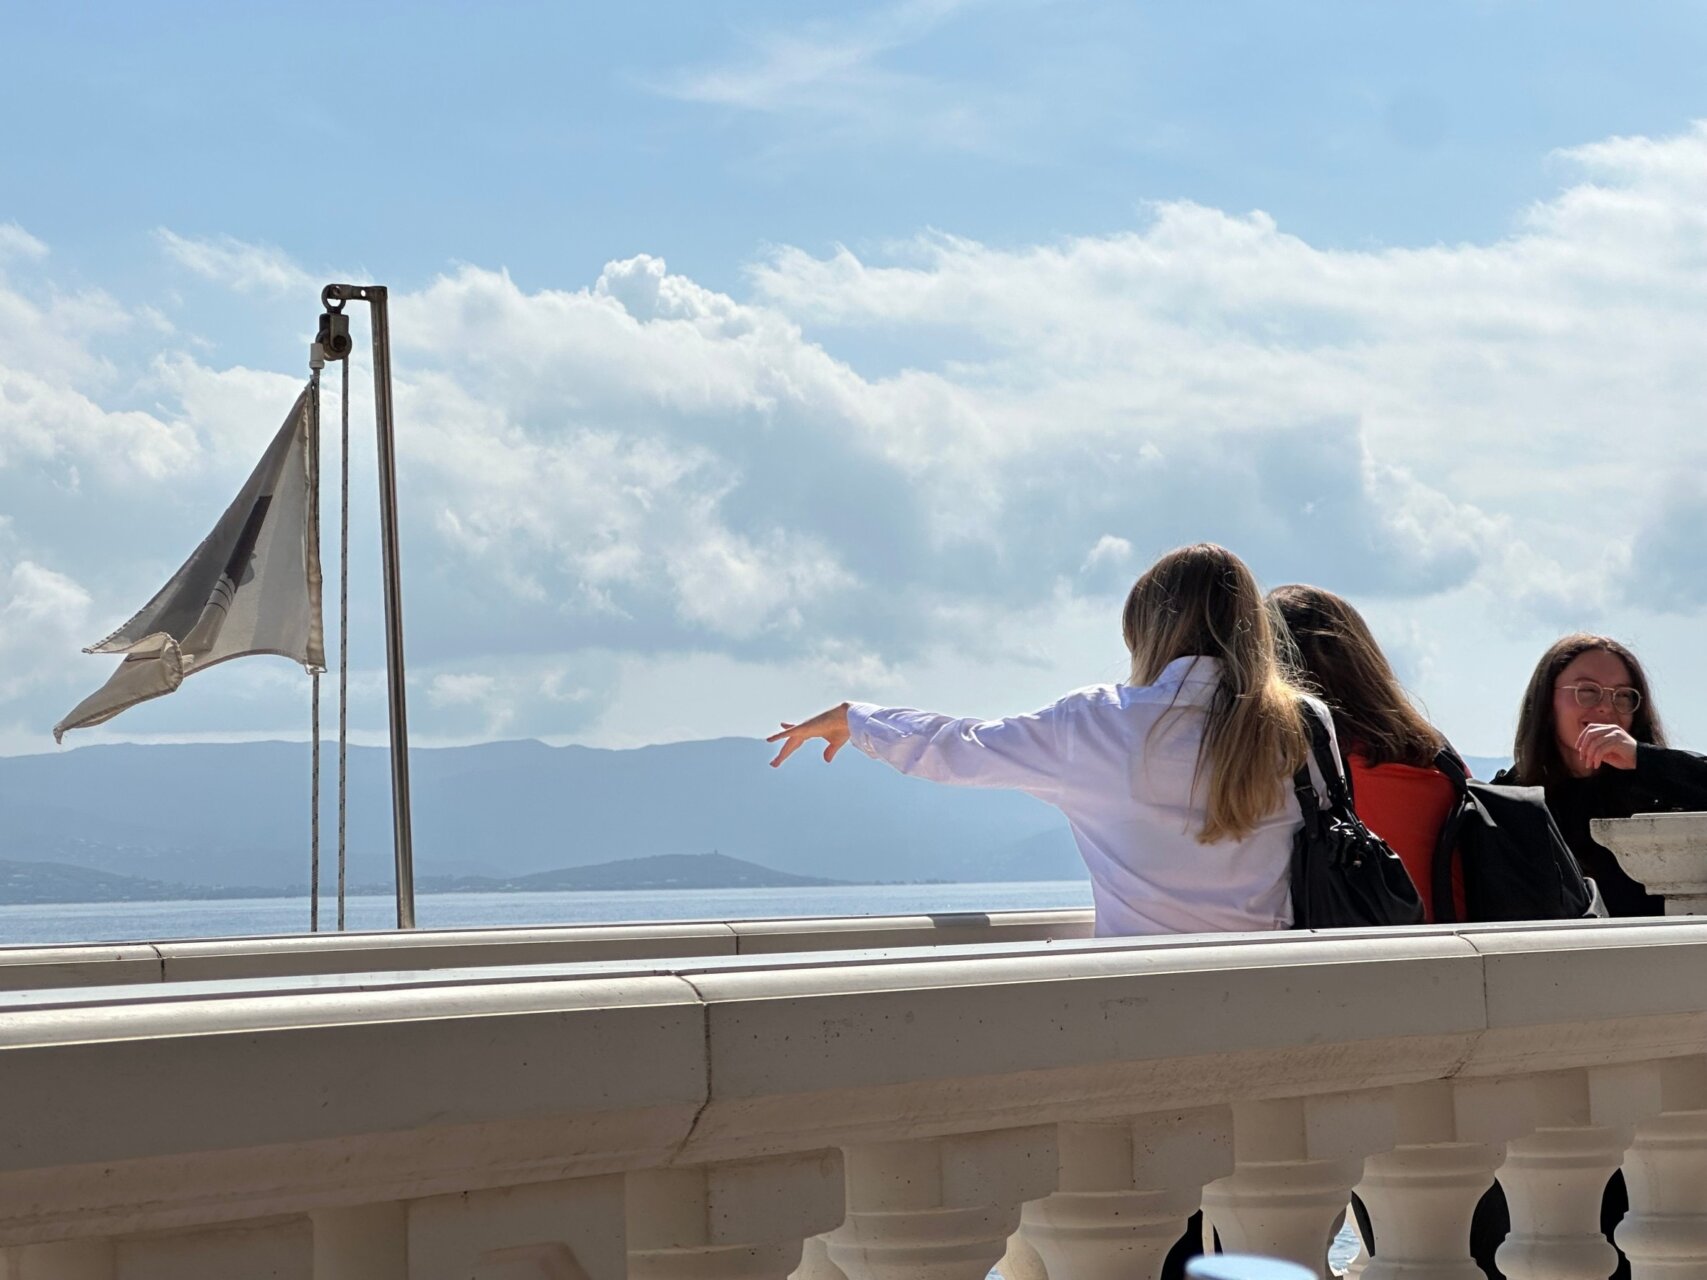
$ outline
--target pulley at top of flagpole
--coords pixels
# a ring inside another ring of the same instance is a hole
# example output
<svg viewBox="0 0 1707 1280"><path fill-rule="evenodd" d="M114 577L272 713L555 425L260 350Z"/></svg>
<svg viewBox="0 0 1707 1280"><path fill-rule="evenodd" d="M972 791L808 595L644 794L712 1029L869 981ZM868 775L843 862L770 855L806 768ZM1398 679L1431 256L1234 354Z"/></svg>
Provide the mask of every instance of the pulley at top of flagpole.
<svg viewBox="0 0 1707 1280"><path fill-rule="evenodd" d="M349 332L348 316L344 314L345 298L340 294L333 294L340 286L329 285L322 291L322 303L325 309L320 319L314 345L326 360L345 361L352 353L353 345Z"/></svg>

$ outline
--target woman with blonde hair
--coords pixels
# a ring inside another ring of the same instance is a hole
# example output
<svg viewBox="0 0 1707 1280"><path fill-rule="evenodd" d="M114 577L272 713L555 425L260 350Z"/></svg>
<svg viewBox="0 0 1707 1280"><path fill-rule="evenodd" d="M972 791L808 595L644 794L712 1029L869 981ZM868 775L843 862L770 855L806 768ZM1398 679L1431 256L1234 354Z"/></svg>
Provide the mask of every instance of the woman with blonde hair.
<svg viewBox="0 0 1707 1280"><path fill-rule="evenodd" d="M1302 695L1277 664L1272 627L1255 579L1236 554L1213 544L1197 544L1164 555L1136 581L1125 602L1122 631L1132 663L1127 683L1084 687L1033 713L996 720L956 719L923 711L846 702L770 736L783 744L771 764L777 767L807 741L823 738L828 762L848 743L904 773L959 785L1012 788L1028 792L1063 811L1091 875L1098 936L1279 929L1291 924L1289 873L1294 836L1303 822L1291 778L1311 755ZM1311 776L1321 794L1324 784L1312 761Z"/></svg>

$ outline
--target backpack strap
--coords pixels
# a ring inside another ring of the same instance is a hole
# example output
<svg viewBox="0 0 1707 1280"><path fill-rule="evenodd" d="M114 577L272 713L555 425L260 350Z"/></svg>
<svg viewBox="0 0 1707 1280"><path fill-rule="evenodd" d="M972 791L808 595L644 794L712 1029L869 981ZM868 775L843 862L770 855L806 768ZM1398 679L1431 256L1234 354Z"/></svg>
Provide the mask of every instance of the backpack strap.
<svg viewBox="0 0 1707 1280"><path fill-rule="evenodd" d="M1433 762L1436 770L1446 776L1460 795L1466 792L1469 779L1468 770L1462 759L1450 743L1446 742L1438 751Z"/></svg>
<svg viewBox="0 0 1707 1280"><path fill-rule="evenodd" d="M1452 879L1453 866L1458 854L1458 833L1463 821L1468 793L1469 770L1448 741L1438 750L1434 763L1435 768L1453 784L1456 799L1442 827L1431 859L1430 875L1435 923L1459 923Z"/></svg>

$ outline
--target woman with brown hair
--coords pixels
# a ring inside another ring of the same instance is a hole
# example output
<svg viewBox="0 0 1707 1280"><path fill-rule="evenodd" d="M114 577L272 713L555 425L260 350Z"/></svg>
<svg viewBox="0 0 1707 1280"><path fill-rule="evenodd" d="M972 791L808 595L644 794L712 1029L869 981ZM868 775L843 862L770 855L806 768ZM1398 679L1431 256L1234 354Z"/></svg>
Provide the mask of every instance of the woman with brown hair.
<svg viewBox="0 0 1707 1280"><path fill-rule="evenodd" d="M1425 919L1434 921L1432 864L1441 829L1457 796L1453 783L1434 766L1446 738L1414 707L1360 612L1342 597L1315 586L1293 584L1275 588L1267 598L1285 626L1278 638L1289 665L1295 665L1300 680L1321 695L1331 711L1359 815L1371 831L1385 839L1402 860L1424 903ZM1455 870L1457 897L1462 905L1461 871Z"/></svg>
<svg viewBox="0 0 1707 1280"><path fill-rule="evenodd" d="M1123 634L1132 664L1128 683L1083 688L1034 713L986 722L847 701L770 737L783 743L771 765L778 766L808 740L824 739L826 762L848 743L902 772L951 784L1022 789L1063 810L1091 874L1098 936L1280 929L1291 923L1289 872L1293 838L1302 820L1290 779L1310 755L1301 695L1277 663L1271 625L1255 580L1240 558L1219 546L1199 544L1163 555L1132 587L1123 610Z"/></svg>
<svg viewBox="0 0 1707 1280"><path fill-rule="evenodd" d="M1707 758L1668 747L1643 666L1626 646L1606 636L1577 633L1560 638L1541 657L1524 694L1514 744L1514 765L1495 781L1544 788L1548 807L1586 875L1594 879L1611 916L1663 915L1664 901L1625 874L1610 851L1591 839L1591 819L1625 817L1638 813L1707 808Z"/></svg>

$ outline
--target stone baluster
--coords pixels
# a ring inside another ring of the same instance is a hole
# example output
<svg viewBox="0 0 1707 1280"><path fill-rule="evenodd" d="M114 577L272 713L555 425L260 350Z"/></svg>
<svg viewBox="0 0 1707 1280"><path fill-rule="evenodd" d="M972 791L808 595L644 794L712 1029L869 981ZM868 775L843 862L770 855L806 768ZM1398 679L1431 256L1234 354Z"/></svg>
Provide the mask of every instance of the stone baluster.
<svg viewBox="0 0 1707 1280"><path fill-rule="evenodd" d="M1230 1109L1216 1106L1179 1113L1147 1115L1125 1123L1063 1124L1058 1129L1059 1172L1057 1192L1023 1207L1019 1238L1034 1249L1049 1275L1065 1280L1138 1280L1153 1276L1201 1202L1203 1184L1232 1171L1233 1127ZM1004 1280L1025 1280L1003 1271Z"/></svg>
<svg viewBox="0 0 1707 1280"><path fill-rule="evenodd" d="M1707 813L1663 813L1640 815L1624 819L1595 819L1591 821L1592 838L1613 852L1624 872L1652 893L1664 897L1666 915L1707 915Z"/></svg>
<svg viewBox="0 0 1707 1280"><path fill-rule="evenodd" d="M845 1213L841 1155L829 1150L789 1156L647 1171L629 1175L627 1182L628 1280L782 1280L801 1263L803 1240L838 1226Z"/></svg>
<svg viewBox="0 0 1707 1280"><path fill-rule="evenodd" d="M847 1213L842 1225L826 1236L828 1259L851 1280L981 1280L1003 1255L1008 1238L1018 1226L1021 1204L1054 1191L1057 1173L1056 1128L1052 1125L937 1138L855 1146L844 1150Z"/></svg>
<svg viewBox="0 0 1707 1280"><path fill-rule="evenodd" d="M1022 1209L1021 1228L1008 1238L1006 1251L995 1267L1002 1280L1047 1280L1048 1272L1041 1256L1036 1249L1025 1237L1025 1215Z"/></svg>
<svg viewBox="0 0 1707 1280"><path fill-rule="evenodd" d="M1326 1259L1337 1222L1362 1171L1365 1155L1393 1145L1394 1129L1392 1101L1386 1090L1234 1104L1234 1167L1231 1174L1209 1184L1203 1191L1203 1208L1228 1252L1259 1254L1291 1260L1325 1277Z"/></svg>
<svg viewBox="0 0 1707 1280"><path fill-rule="evenodd" d="M847 1280L840 1269L829 1259L827 1238L821 1234L809 1237L803 1243L802 1256L796 1269L791 1275L790 1280ZM843 1208L845 1214L845 1200Z"/></svg>
<svg viewBox="0 0 1707 1280"><path fill-rule="evenodd" d="M1369 1157L1358 1191L1369 1211L1375 1237L1373 1254L1362 1280L1479 1280L1483 1275L1469 1253L1469 1225L1478 1200L1492 1184L1507 1141L1531 1129L1532 1093L1526 1081L1437 1081L1394 1089L1397 1143L1391 1151Z"/></svg>
<svg viewBox="0 0 1707 1280"><path fill-rule="evenodd" d="M1659 1063L1661 1112L1636 1123L1634 1140L1623 1164L1630 1202L1629 1212L1615 1232L1616 1242L1631 1260L1633 1280L1674 1280L1707 1274L1707 1058L1692 1056Z"/></svg>
<svg viewBox="0 0 1707 1280"><path fill-rule="evenodd" d="M1510 1211L1510 1233L1497 1252L1496 1263L1510 1280L1605 1280L1617 1266L1617 1253L1601 1231L1600 1214L1603 1190L1631 1143L1634 1123L1661 1107L1661 1074L1657 1065L1643 1065L1557 1072L1529 1077L1537 1129L1508 1142L1506 1159L1498 1174Z"/></svg>

